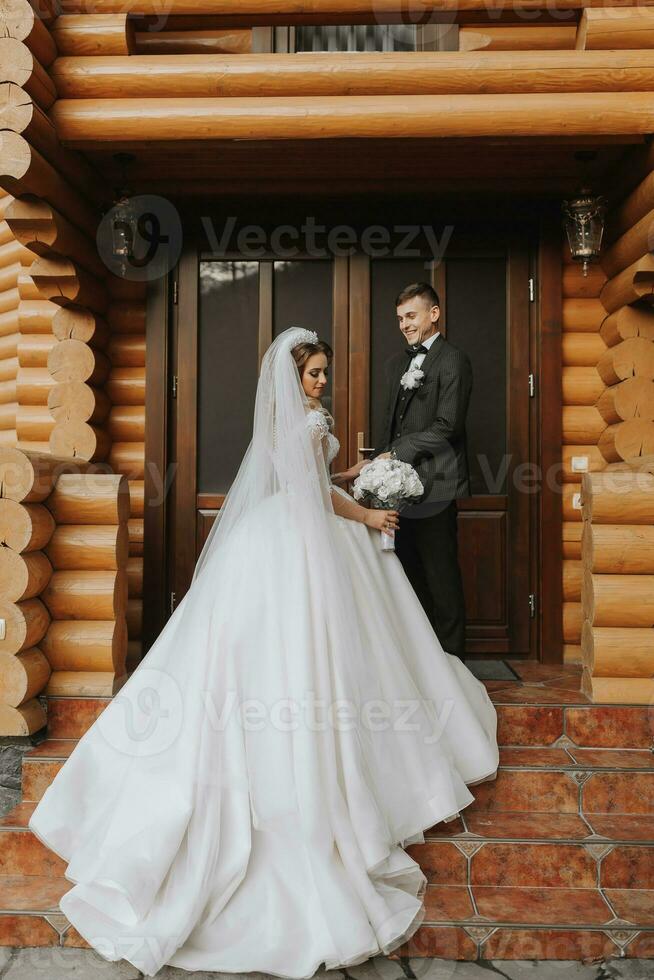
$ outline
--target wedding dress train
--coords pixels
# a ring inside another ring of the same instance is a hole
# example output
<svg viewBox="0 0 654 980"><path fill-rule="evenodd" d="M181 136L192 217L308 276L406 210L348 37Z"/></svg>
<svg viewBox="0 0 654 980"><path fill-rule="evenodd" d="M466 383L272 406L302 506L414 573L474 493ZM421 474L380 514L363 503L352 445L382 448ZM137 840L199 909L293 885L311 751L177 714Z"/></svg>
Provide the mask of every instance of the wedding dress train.
<svg viewBox="0 0 654 980"><path fill-rule="evenodd" d="M426 828L453 817L474 799L467 785L492 777L497 768L496 713L485 689L459 659L444 652L394 552L381 552L379 532L322 508L324 519L305 504L317 482L313 470L305 480L312 440L308 440L300 466L282 464L282 476L215 534L219 547L205 547L199 573L144 659L82 738L35 808L28 827L67 863L66 876L73 884L59 906L81 935L107 960L126 959L150 977L165 963L191 970L230 972L260 971L290 978L310 978L319 967L349 966L398 947L423 921L426 877L402 846L423 840ZM270 386L288 369L280 360L296 330L271 364ZM275 426L283 427L279 390L275 389ZM277 451L286 444L277 428L268 434Z"/></svg>

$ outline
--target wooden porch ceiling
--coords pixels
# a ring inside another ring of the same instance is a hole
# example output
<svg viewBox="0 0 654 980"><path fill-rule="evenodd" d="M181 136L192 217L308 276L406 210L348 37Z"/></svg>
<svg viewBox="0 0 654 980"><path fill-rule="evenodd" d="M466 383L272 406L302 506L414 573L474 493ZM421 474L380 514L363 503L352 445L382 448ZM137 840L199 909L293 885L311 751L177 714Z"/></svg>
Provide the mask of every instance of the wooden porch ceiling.
<svg viewBox="0 0 654 980"><path fill-rule="evenodd" d="M375 194L449 196L526 196L549 197L576 192L583 178L589 179L594 189L612 198L614 169L645 140L637 136L595 139L575 137L552 139L515 138L433 139L397 139L249 140L128 143L117 141L83 152L112 187L121 183L122 170L114 155L126 149L136 156L125 172L132 193L157 193L173 198L231 194L265 197L272 193L295 195Z"/></svg>

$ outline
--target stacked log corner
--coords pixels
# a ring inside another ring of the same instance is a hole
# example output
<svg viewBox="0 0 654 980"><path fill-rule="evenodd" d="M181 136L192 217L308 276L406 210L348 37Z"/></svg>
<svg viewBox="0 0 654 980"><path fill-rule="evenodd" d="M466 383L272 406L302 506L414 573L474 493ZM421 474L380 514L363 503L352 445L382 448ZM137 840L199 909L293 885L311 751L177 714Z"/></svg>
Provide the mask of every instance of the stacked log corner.
<svg viewBox="0 0 654 980"><path fill-rule="evenodd" d="M650 704L654 699L654 456L650 465L640 468L627 465L584 476L582 483L582 511L583 515L582 556L583 581L582 592L582 647L583 665L582 689L592 701L607 703Z"/></svg>
<svg viewBox="0 0 654 980"><path fill-rule="evenodd" d="M600 471L607 465L597 446L598 439L605 425L597 406L605 387L596 367L597 362L606 346L599 330L605 315L599 296L606 277L598 266L591 267L588 276L584 277L580 266L573 263L566 244L563 251L562 363L562 482L563 534L562 549L564 662L580 662L582 617L581 606L581 530L581 481L584 473Z"/></svg>
<svg viewBox="0 0 654 980"><path fill-rule="evenodd" d="M65 692L108 694L118 688L124 679L127 642L125 617L127 586L127 515L129 506L127 481L120 475L95 471L85 462L0 446L0 619L3 627L0 637L0 736L31 735L46 725L46 712L38 695Z"/></svg>

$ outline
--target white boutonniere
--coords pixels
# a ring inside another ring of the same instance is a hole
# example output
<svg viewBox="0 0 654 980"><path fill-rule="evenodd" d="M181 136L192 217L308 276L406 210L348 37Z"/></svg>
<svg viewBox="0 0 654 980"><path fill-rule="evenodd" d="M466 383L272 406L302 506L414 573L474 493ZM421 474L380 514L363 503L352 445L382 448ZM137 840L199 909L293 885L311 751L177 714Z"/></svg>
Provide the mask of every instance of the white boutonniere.
<svg viewBox="0 0 654 980"><path fill-rule="evenodd" d="M418 387L422 384L424 377L424 373L419 367L410 367L402 376L400 380L401 386L405 389L413 389Z"/></svg>

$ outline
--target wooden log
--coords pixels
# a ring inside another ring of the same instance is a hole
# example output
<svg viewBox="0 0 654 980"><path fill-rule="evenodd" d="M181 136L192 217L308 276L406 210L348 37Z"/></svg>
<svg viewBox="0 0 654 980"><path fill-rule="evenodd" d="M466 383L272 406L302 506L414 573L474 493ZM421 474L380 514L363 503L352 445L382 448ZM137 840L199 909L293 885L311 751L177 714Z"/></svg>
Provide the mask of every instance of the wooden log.
<svg viewBox="0 0 654 980"><path fill-rule="evenodd" d="M607 280L600 293L600 299L608 313L612 313L623 306L654 295L654 257L648 253L642 257L612 278Z"/></svg>
<svg viewBox="0 0 654 980"><path fill-rule="evenodd" d="M91 468L91 464L84 460L57 457L51 454L37 453L6 447L0 449L0 497L26 503L38 503L44 501L50 494L57 481L65 473L78 472L87 473Z"/></svg>
<svg viewBox="0 0 654 980"><path fill-rule="evenodd" d="M578 136L644 135L654 130L654 107L650 93L631 92L627 101L622 93L607 92L597 93L571 93L484 94L480 95L343 96L335 101L332 97L242 98L200 98L193 100L192 113L185 98L150 98L58 99L50 113L60 139L79 149L119 140L134 143L156 140L260 139L393 138L434 137L434 118L438 118L437 134L440 138L474 136L561 136L572 131Z"/></svg>
<svg viewBox="0 0 654 980"><path fill-rule="evenodd" d="M96 312L102 313L106 309L108 302L107 292L103 282L89 275L83 268L64 256L53 253L36 258L30 269L30 274L43 297L59 305L65 306L71 303L82 306L86 306Z"/></svg>
<svg viewBox="0 0 654 980"><path fill-rule="evenodd" d="M646 163L643 174L635 188L629 193L619 205L607 214L606 228L607 241L613 241L626 232L635 225L650 211L654 208L654 170Z"/></svg>
<svg viewBox="0 0 654 980"><path fill-rule="evenodd" d="M108 460L113 470L126 475L130 479L140 479L144 478L145 460L144 442L113 442Z"/></svg>
<svg viewBox="0 0 654 980"><path fill-rule="evenodd" d="M581 522L581 488L580 484L564 484L562 488L562 509L564 521L577 521Z"/></svg>
<svg viewBox="0 0 654 980"><path fill-rule="evenodd" d="M52 331L58 340L75 339L88 344L97 349L102 349L106 347L110 336L110 330L107 321L95 313L82 307L70 306L57 308L52 318Z"/></svg>
<svg viewBox="0 0 654 980"><path fill-rule="evenodd" d="M128 602L127 577L125 569L92 571L64 570L55 571L41 594L41 599L46 606L53 620L104 620L119 619L125 616Z"/></svg>
<svg viewBox="0 0 654 980"><path fill-rule="evenodd" d="M16 414L16 430L18 442L36 442L47 443L55 424L46 406L19 405Z"/></svg>
<svg viewBox="0 0 654 980"><path fill-rule="evenodd" d="M115 525L128 521L130 508L129 499L129 486L127 478L120 473L86 474L69 473L61 475L46 504L57 525ZM95 565L91 568L115 567Z"/></svg>
<svg viewBox="0 0 654 980"><path fill-rule="evenodd" d="M549 25L545 26L533 25L521 26L512 24L466 24L459 27L459 51L481 50L486 51L506 51L527 50L532 51L574 49L577 28L566 25Z"/></svg>
<svg viewBox="0 0 654 980"><path fill-rule="evenodd" d="M47 367L48 359L52 350L57 344L56 338L49 334L31 334L27 335L21 335L17 347L17 351L21 368L34 367Z"/></svg>
<svg viewBox="0 0 654 980"><path fill-rule="evenodd" d="M580 644L582 621L582 604L579 602L563 602L563 638L566 643L575 644Z"/></svg>
<svg viewBox="0 0 654 980"><path fill-rule="evenodd" d="M645 473L654 474L654 454L644 455L634 457L629 457L625 460L615 463L607 464L606 469L608 474L618 473L627 471L633 473Z"/></svg>
<svg viewBox="0 0 654 980"><path fill-rule="evenodd" d="M654 422L637 419L631 419L607 427L600 436L598 440L598 445L605 459L609 462L616 462L634 456L654 453Z"/></svg>
<svg viewBox="0 0 654 980"><path fill-rule="evenodd" d="M121 56L134 55L137 50L134 23L126 13L96 14L84 12L80 14L60 15L53 24L51 30L60 56L72 55L79 56ZM52 67L52 72L56 71L56 60Z"/></svg>
<svg viewBox="0 0 654 980"><path fill-rule="evenodd" d="M594 627L586 620L582 628L582 640L581 645L584 664L594 676L617 677L652 677L654 673L654 630L645 628L613 627Z"/></svg>
<svg viewBox="0 0 654 980"><path fill-rule="evenodd" d="M144 514L144 480L129 480L130 504L130 518L138 517L143 518Z"/></svg>
<svg viewBox="0 0 654 980"><path fill-rule="evenodd" d="M0 652L0 701L13 707L17 707L30 700L40 693L48 681L51 671L48 661L41 651L37 647L14 654Z"/></svg>
<svg viewBox="0 0 654 980"><path fill-rule="evenodd" d="M68 220L94 239L100 218L85 199L91 191L87 181L80 183L83 177L78 166L71 162L62 172L66 174L66 180L61 174L37 149L31 146L21 134L7 131L0 133L0 185L16 197L28 193L42 197L55 206ZM69 181L74 182L74 190Z"/></svg>
<svg viewBox="0 0 654 980"><path fill-rule="evenodd" d="M252 51L252 31L248 29L239 29L224 30L217 29L213 30L193 30L181 31L165 30L154 32L135 31L135 47L137 53L152 56L164 54L173 55L197 54L212 55L241 55ZM74 54L78 52L68 51L61 53Z"/></svg>
<svg viewBox="0 0 654 980"><path fill-rule="evenodd" d="M562 413L562 442L571 445L597 443L606 428L606 424L595 406L563 406Z"/></svg>
<svg viewBox="0 0 654 980"><path fill-rule="evenodd" d="M34 698L17 707L0 702L0 734L7 736L22 737L33 734L44 728L47 722L45 709L38 700Z"/></svg>
<svg viewBox="0 0 654 980"><path fill-rule="evenodd" d="M156 55L133 55L129 57L58 57L51 70L60 99L129 98L270 97L445 94L618 91L654 90L654 59L647 53L602 52L590 54L582 61L574 51L516 52L503 51L480 54L460 51L394 52L330 52L316 56L314 52L287 54L245 54L240 57L199 54Z"/></svg>
<svg viewBox="0 0 654 980"><path fill-rule="evenodd" d="M128 526L130 549L130 555L143 555L144 523L142 519L135 518L131 518L128 522Z"/></svg>
<svg viewBox="0 0 654 980"><path fill-rule="evenodd" d="M0 76L4 82L10 82L18 86L22 86L29 97L34 100L41 109L47 111L56 99L57 91L50 75L45 70L27 46L19 39L4 36L0 38Z"/></svg>
<svg viewBox="0 0 654 980"><path fill-rule="evenodd" d="M45 588L52 573L52 568L45 554L41 551L33 551L22 554L3 546L0 550L0 594L5 601L17 602L39 596Z"/></svg>
<svg viewBox="0 0 654 980"><path fill-rule="evenodd" d="M111 448L111 437L104 429L80 420L72 419L56 423L50 434L49 441L50 450L54 455L78 457L86 460L103 461L107 458Z"/></svg>
<svg viewBox="0 0 654 980"><path fill-rule="evenodd" d="M640 307L624 306L604 319L599 332L607 346L613 347L630 338L639 337L650 341L654 341L654 311Z"/></svg>
<svg viewBox="0 0 654 980"><path fill-rule="evenodd" d="M114 405L110 410L107 427L112 440L121 441L145 441L145 405Z"/></svg>
<svg viewBox="0 0 654 980"><path fill-rule="evenodd" d="M598 297L606 281L606 275L600 265L596 264L590 266L585 277L580 264L564 265L562 283L564 298L594 298Z"/></svg>
<svg viewBox="0 0 654 980"><path fill-rule="evenodd" d="M629 378L636 377L646 378L651 381L654 377L654 343L643 337L632 337L615 346L607 348L600 356L596 363L599 375L607 386L611 386Z"/></svg>
<svg viewBox="0 0 654 980"><path fill-rule="evenodd" d="M91 241L61 215L46 201L30 194L14 200L6 212L6 220L16 240L33 253L30 262L36 255L47 256L53 251L71 260L97 279L102 280L107 272L106 268L98 256L95 242Z"/></svg>
<svg viewBox="0 0 654 980"><path fill-rule="evenodd" d="M594 405L602 395L605 390L605 386L595 367L564 367L562 374L562 384L563 402L567 405Z"/></svg>
<svg viewBox="0 0 654 980"><path fill-rule="evenodd" d="M583 10L578 29L575 45L577 50L592 51L611 49L639 49L654 48L654 11L638 6L623 8L615 6L606 9L592 8Z"/></svg>
<svg viewBox="0 0 654 980"><path fill-rule="evenodd" d="M54 314L58 308L45 299L30 300L18 296L16 305L20 307L16 311L19 332L27 334L34 333L43 333L48 334L52 333L52 326Z"/></svg>
<svg viewBox="0 0 654 980"><path fill-rule="evenodd" d="M107 311L107 321L110 325L112 334L121 334L132 333L144 334L146 329L146 321L145 304L140 298L135 300L113 301ZM116 294L112 283L112 295Z"/></svg>
<svg viewBox="0 0 654 980"><path fill-rule="evenodd" d="M562 445L563 480L567 483L579 483L584 472L600 471L606 468L607 464L597 445Z"/></svg>
<svg viewBox="0 0 654 980"><path fill-rule="evenodd" d="M598 298L594 297L587 298L569 297L563 299L562 314L562 322L563 330L569 332L597 332L607 313Z"/></svg>
<svg viewBox="0 0 654 980"><path fill-rule="evenodd" d="M635 377L626 380L603 390L597 401L597 408L607 424L611 424L633 418L638 418L649 421L654 420L654 383L646 378Z"/></svg>
<svg viewBox="0 0 654 980"><path fill-rule="evenodd" d="M145 366L146 348L144 334L135 334L131 335L121 335L113 336L109 343L107 353L113 367L138 367Z"/></svg>
<svg viewBox="0 0 654 980"><path fill-rule="evenodd" d="M16 385L17 398L21 405L47 405L49 391L53 384L51 376L45 367L33 368L22 367L18 373Z"/></svg>
<svg viewBox="0 0 654 980"><path fill-rule="evenodd" d="M581 664L582 660L581 648L581 644L563 644L563 664Z"/></svg>
<svg viewBox="0 0 654 980"><path fill-rule="evenodd" d="M127 561L128 593L130 597L143 597L143 558L138 556L130 556Z"/></svg>
<svg viewBox="0 0 654 980"><path fill-rule="evenodd" d="M106 391L102 388L95 388L83 382L66 382L53 385L49 391L47 401L48 408L55 421L60 422L73 418L100 426L107 419L111 406L111 401Z"/></svg>
<svg viewBox="0 0 654 980"><path fill-rule="evenodd" d="M35 8L26 0L3 0L2 10L3 36L23 42L42 66L46 69L57 55L57 48L45 23Z"/></svg>
<svg viewBox="0 0 654 980"><path fill-rule="evenodd" d="M654 679L644 678L594 677L585 668L582 674L581 690L593 703L616 704L637 704L650 705L654 699Z"/></svg>
<svg viewBox="0 0 654 980"><path fill-rule="evenodd" d="M607 574L617 573L632 574L654 574L654 527L643 525L623 525L594 524L585 520L582 536L582 559L585 567L594 573Z"/></svg>
<svg viewBox="0 0 654 980"><path fill-rule="evenodd" d="M10 549L18 553L30 552L42 549L50 539L55 526L55 522L49 510L43 504L25 504L6 498L0 498L0 543L4 549Z"/></svg>
<svg viewBox="0 0 654 980"><path fill-rule="evenodd" d="M123 568L127 560L129 544L128 532L126 523L110 525L58 525L45 551L55 570L109 570Z"/></svg>
<svg viewBox="0 0 654 980"><path fill-rule="evenodd" d="M81 671L57 670L52 673L44 692L48 697L113 697L121 688L127 679L126 673L119 673L115 671L91 671L85 670Z"/></svg>
<svg viewBox="0 0 654 980"><path fill-rule="evenodd" d="M563 597L564 601L581 602L582 574L582 565L581 561L575 560L563 560Z"/></svg>
<svg viewBox="0 0 654 980"><path fill-rule="evenodd" d="M595 574L585 569L583 578L582 595L582 604L584 616L592 626L605 627L636 627L651 628L654 624L654 575Z"/></svg>
<svg viewBox="0 0 654 980"><path fill-rule="evenodd" d="M143 604L141 599L130 598L127 607L126 620L128 631L128 636L130 639L141 638L142 634L143 612Z"/></svg>
<svg viewBox="0 0 654 980"><path fill-rule="evenodd" d="M0 637L0 652L15 654L22 650L39 644L47 630L49 618L46 608L38 598L31 598L19 603L7 602L3 597L0 601L0 618L5 620L5 631L4 636Z"/></svg>
<svg viewBox="0 0 654 980"><path fill-rule="evenodd" d="M97 621L89 620L54 620L40 646L54 671L113 671L120 674L124 670L127 648L127 631L125 619L116 620ZM46 693L50 694L54 688L46 687Z"/></svg>
<svg viewBox="0 0 654 980"><path fill-rule="evenodd" d="M127 368L118 368L114 367L111 371L105 387L106 392L112 403L117 404L124 404L143 405L145 401L145 367Z"/></svg>
<svg viewBox="0 0 654 980"><path fill-rule="evenodd" d="M74 339L60 341L53 346L48 357L48 370L56 382L62 383L74 381L87 383L96 386L102 386L107 379L111 366L110 358L103 352L92 348L84 342Z"/></svg>
<svg viewBox="0 0 654 980"><path fill-rule="evenodd" d="M608 470L603 473L585 474L582 478L582 516L584 521L591 521L595 524L624 524L631 525L654 524L654 475L647 473L634 473L630 471L614 471Z"/></svg>
<svg viewBox="0 0 654 980"><path fill-rule="evenodd" d="M604 253L601 258L601 266L609 277L614 277L654 249L654 245L652 229L654 225L654 210L652 210L618 239Z"/></svg>
<svg viewBox="0 0 654 980"><path fill-rule="evenodd" d="M599 333L570 332L562 334L562 358L564 367L595 367L606 350L606 346Z"/></svg>

